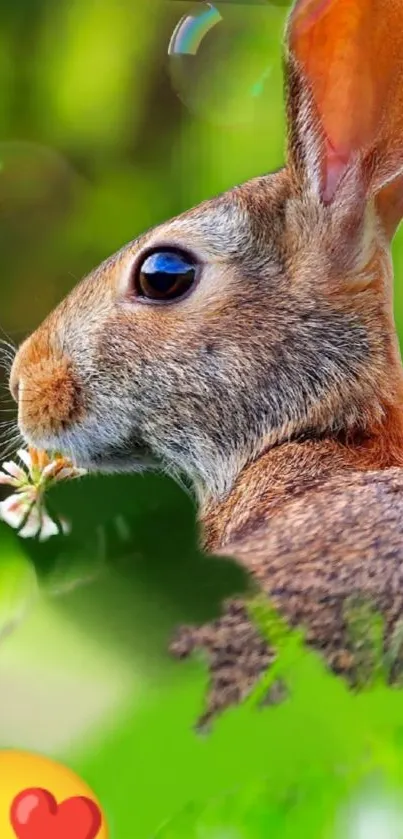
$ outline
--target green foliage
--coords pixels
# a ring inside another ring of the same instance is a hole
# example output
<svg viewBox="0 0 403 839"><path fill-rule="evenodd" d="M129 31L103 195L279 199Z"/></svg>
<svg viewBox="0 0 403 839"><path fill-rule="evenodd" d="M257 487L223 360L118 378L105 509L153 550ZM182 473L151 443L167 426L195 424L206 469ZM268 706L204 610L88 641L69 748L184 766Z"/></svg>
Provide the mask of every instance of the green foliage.
<svg viewBox="0 0 403 839"><path fill-rule="evenodd" d="M19 669L28 691L34 692L36 667L48 683L44 710L55 715L56 687L49 675L57 660L61 660L74 716L86 700L88 676L102 697L106 685L122 688L124 696L108 706L98 725L84 732L64 709L61 718L69 740L49 742L46 751L74 767L92 786L102 800L111 823L112 839L130 839L134 833L146 839L222 839L262 839L267 835L316 839L354 838L354 818L360 822L376 807L371 819L391 820L400 800L403 781L403 711L400 691L387 686L388 662L384 657L382 625L366 604L351 602L347 608L353 643L364 646L366 690L354 691L328 671L320 656L307 648L302 631L290 631L264 598L249 594L246 578L232 562L202 556L195 546L195 521L192 500L165 478L136 476L85 480L55 488L50 499L57 512L73 520L73 535L44 544L18 540L2 528L3 558L37 570L42 596L10 638L2 654ZM217 614L223 598L244 591L251 617L277 654L275 663L241 707L230 709L217 719L208 734L194 731L207 686L206 665L204 661L172 662L167 653L168 640L177 623L201 623ZM277 705L265 706L266 693L280 682L285 688ZM32 739L32 716L22 720L23 742ZM9 578L21 593L27 590L24 574L18 587L15 567L10 568ZM0 723L2 745L10 745L4 730ZM40 748L40 736L32 744Z"/></svg>
<svg viewBox="0 0 403 839"><path fill-rule="evenodd" d="M6 527L1 526L1 547L2 545L0 568L0 642L19 625L35 602L38 595L38 584L35 569L25 553L19 541Z"/></svg>

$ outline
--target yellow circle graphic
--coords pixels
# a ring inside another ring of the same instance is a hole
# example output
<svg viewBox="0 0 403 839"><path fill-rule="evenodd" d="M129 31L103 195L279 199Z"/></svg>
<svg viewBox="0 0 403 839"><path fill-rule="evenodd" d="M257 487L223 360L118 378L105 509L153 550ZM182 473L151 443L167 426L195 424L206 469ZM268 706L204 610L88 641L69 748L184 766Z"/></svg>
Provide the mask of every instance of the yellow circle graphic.
<svg viewBox="0 0 403 839"><path fill-rule="evenodd" d="M42 756L13 750L0 751L0 839L62 839L69 834L84 839L110 839L105 818L100 803L90 788L72 771L50 759Z"/></svg>

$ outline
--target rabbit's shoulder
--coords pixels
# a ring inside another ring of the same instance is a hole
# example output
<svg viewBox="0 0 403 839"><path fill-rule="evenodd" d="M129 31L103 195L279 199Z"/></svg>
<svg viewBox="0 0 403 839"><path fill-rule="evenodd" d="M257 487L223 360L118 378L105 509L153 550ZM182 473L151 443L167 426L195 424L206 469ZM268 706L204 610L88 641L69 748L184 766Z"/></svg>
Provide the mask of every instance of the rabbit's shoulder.
<svg viewBox="0 0 403 839"><path fill-rule="evenodd" d="M292 626L303 627L308 644L321 653L329 666L355 684L370 678L374 664L371 646L373 610L381 614L384 621L384 643L387 650L395 633L399 629L403 607L403 468L391 468L364 473L349 472L320 480L311 479L302 490L300 485L278 504L273 505L263 493L255 498L254 515L245 521L232 540L214 553L237 558L261 584L271 603ZM172 645L172 653L182 658L198 647L207 652L211 665L212 679L206 718L248 694L256 679L266 671L274 656L250 619L244 604L237 599L226 604L223 615L213 624L201 627L187 627L178 632ZM396 675L402 663L400 659L395 661Z"/></svg>
<svg viewBox="0 0 403 839"><path fill-rule="evenodd" d="M369 600L379 607L391 623L401 613L403 585L403 468L391 468L366 473L348 472L297 489L279 504L265 508L263 503L253 522L246 522L235 538L221 552L235 557L244 564L291 622L316 627L323 644L332 641L326 629L331 620L332 632L340 631L346 601L352 594Z"/></svg>

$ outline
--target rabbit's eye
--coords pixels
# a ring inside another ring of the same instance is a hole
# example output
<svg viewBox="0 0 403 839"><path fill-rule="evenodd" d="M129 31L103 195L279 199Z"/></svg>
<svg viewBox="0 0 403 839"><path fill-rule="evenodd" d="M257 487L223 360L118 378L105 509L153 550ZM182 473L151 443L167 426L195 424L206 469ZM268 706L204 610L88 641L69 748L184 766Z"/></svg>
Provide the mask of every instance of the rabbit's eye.
<svg viewBox="0 0 403 839"><path fill-rule="evenodd" d="M137 269L135 280L135 289L138 297L158 301L169 301L182 296L187 292L195 281L197 269L196 264L190 255L176 250L159 250L147 256Z"/></svg>

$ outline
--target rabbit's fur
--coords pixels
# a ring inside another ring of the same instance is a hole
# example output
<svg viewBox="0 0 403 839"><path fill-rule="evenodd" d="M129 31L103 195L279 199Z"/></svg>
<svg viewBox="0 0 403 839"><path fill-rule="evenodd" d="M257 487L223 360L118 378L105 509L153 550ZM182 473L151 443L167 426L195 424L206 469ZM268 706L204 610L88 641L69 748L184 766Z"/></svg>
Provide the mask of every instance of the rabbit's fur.
<svg viewBox="0 0 403 839"><path fill-rule="evenodd" d="M288 164L282 171L247 182L149 232L121 250L83 281L19 350L11 376L11 389L19 398L19 423L24 437L36 447L60 449L82 465L105 470L161 468L191 479L197 493L205 547L213 553L236 556L253 574L290 622L307 625L309 640L324 651L334 668L352 673L355 664L348 649L344 602L354 591L370 597L385 613L389 631L402 614L403 510L403 373L393 320L390 242L403 213L403 0L298 0L291 14L287 34ZM242 605L231 604L227 616L208 630L186 630L173 646L182 655L197 643L205 644L213 657L215 681L211 710L244 694L268 660L268 652L246 619ZM196 255L202 267L200 279L189 296L165 306L141 305L132 294L133 264L146 247L182 246Z"/></svg>

